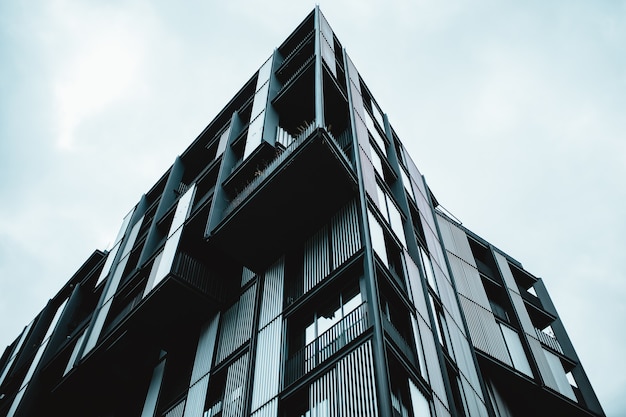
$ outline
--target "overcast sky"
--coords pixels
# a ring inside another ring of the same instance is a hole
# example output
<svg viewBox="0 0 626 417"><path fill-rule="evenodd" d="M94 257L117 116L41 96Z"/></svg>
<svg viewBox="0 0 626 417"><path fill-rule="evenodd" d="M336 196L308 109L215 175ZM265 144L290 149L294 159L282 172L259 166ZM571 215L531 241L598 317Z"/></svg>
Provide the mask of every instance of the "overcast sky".
<svg viewBox="0 0 626 417"><path fill-rule="evenodd" d="M323 12L440 202L469 228L520 261L531 273L543 277L607 415L626 416L625 312L626 284L623 261L626 250L626 2L615 0L510 1L338 0L319 2ZM34 0L0 2L0 346L7 346L95 249L106 249L116 235L122 218L286 37L314 7L314 3L289 1L88 1Z"/></svg>

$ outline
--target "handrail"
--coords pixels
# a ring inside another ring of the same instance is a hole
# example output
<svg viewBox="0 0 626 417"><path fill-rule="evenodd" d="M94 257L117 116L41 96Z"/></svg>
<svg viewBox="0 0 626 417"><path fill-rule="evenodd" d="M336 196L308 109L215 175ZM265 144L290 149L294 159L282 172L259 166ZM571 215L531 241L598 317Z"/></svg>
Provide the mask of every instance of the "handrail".
<svg viewBox="0 0 626 417"><path fill-rule="evenodd" d="M294 382L308 372L327 360L342 348L362 334L369 326L366 301L349 313L340 321L288 358L285 364L285 387Z"/></svg>
<svg viewBox="0 0 626 417"><path fill-rule="evenodd" d="M184 252L179 252L175 259L171 272L174 275L184 282L197 289L206 295L210 295L217 299L222 299L224 287L221 279L220 279L202 263Z"/></svg>
<svg viewBox="0 0 626 417"><path fill-rule="evenodd" d="M558 352L559 353L564 354L561 346L557 339L537 328L535 328L535 332L540 343Z"/></svg>
<svg viewBox="0 0 626 417"><path fill-rule="evenodd" d="M310 124L280 153L261 171L258 171L255 177L237 194L226 208L223 213L224 218L243 202L258 186L262 182L280 165L301 145L307 140L316 129L315 124ZM345 157L349 160L341 144L347 144L351 138L349 129L339 135L339 141L335 137L326 131L328 136L342 152ZM283 130L280 126L277 129L277 136Z"/></svg>
<svg viewBox="0 0 626 417"><path fill-rule="evenodd" d="M268 177L270 173L274 171L286 158L306 140L315 129L315 125L309 125L289 146L272 161L235 197L224 211L224 217L231 213L243 200L251 194L264 179Z"/></svg>

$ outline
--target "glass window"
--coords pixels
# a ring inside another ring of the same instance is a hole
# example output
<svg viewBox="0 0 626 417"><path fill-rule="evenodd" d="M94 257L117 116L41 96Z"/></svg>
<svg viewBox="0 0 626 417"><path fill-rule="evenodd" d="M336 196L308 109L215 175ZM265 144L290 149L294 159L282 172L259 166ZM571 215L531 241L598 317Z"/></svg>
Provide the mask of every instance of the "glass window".
<svg viewBox="0 0 626 417"><path fill-rule="evenodd" d="M422 263L424 270L424 274L426 277L427 281L431 287L436 291L438 291L438 287L437 287L432 264L429 256L424 249L420 247L420 252Z"/></svg>
<svg viewBox="0 0 626 417"><path fill-rule="evenodd" d="M381 158L378 154L378 153L375 149L371 149L371 161L378 174L381 178L384 178L384 174L382 162Z"/></svg>
<svg viewBox="0 0 626 417"><path fill-rule="evenodd" d="M406 247L406 242L404 234L403 221L400 212L392 201L388 199L387 202L389 217L389 221L392 229L397 238L398 238L404 247Z"/></svg>
<svg viewBox="0 0 626 417"><path fill-rule="evenodd" d="M383 229L382 227L372 213L368 209L368 215L369 225L372 242L373 249L375 252L388 268L389 262L387 256Z"/></svg>
<svg viewBox="0 0 626 417"><path fill-rule="evenodd" d="M378 182L377 184L377 192L380 210L396 236L405 248L406 246L406 242L404 234L404 230L402 217L394 201L381 186Z"/></svg>
<svg viewBox="0 0 626 417"><path fill-rule="evenodd" d="M410 178L408 174L402 168L400 169L402 181L405 189L408 195L414 200L415 200L415 198Z"/></svg>
<svg viewBox="0 0 626 417"><path fill-rule="evenodd" d="M341 293L327 304L314 313L314 314L305 330L305 344L308 344L337 324L351 312L361 305L363 300L357 288L347 292Z"/></svg>
<svg viewBox="0 0 626 417"><path fill-rule="evenodd" d="M376 127L368 111L364 111L366 125L370 134L382 152L386 154L386 143L379 131Z"/></svg>

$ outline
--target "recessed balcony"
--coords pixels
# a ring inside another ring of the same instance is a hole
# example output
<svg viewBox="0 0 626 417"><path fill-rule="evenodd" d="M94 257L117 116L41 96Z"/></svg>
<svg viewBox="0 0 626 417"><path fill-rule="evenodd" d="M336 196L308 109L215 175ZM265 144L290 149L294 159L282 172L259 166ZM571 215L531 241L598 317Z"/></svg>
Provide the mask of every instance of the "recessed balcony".
<svg viewBox="0 0 626 417"><path fill-rule="evenodd" d="M212 230L207 231L208 243L255 272L260 271L268 266L295 242L301 241L318 229L340 208L356 195L358 189L354 172L338 141L323 128L310 127L299 136L273 161L233 198L224 211L222 221Z"/></svg>

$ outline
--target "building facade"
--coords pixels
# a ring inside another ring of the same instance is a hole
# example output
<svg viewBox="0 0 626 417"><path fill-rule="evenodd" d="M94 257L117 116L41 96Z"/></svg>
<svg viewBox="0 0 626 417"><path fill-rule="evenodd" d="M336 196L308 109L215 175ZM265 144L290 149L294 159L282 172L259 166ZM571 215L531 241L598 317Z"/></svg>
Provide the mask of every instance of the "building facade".
<svg viewBox="0 0 626 417"><path fill-rule="evenodd" d="M318 7L294 31L125 217L111 250L94 252L0 357L0 417L57 415L70 416L212 417L319 416L456 416L603 416L603 412L542 281L524 269L520 263L464 227L442 209Z"/></svg>

